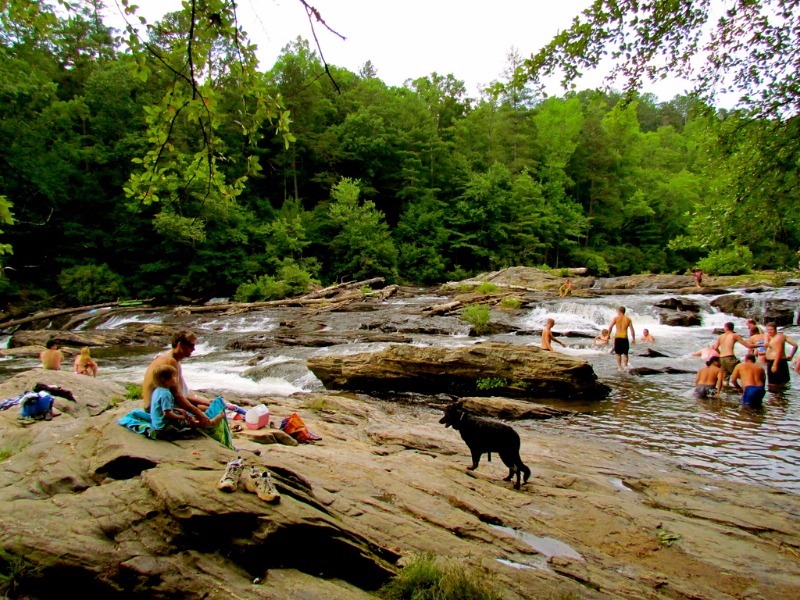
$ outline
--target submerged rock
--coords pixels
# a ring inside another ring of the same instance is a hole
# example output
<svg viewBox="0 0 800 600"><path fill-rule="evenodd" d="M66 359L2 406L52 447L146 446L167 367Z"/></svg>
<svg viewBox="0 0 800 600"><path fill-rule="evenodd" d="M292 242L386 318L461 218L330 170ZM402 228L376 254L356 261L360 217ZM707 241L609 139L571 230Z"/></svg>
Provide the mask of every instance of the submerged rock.
<svg viewBox="0 0 800 600"><path fill-rule="evenodd" d="M428 347L392 345L378 352L343 355L314 356L307 359L308 368L322 381L326 388L374 392L408 391L432 394L443 392L458 395L499 395L522 398L601 399L611 391L606 385L599 382L592 368L585 360L559 353L544 351L537 347L491 342L458 347Z"/></svg>

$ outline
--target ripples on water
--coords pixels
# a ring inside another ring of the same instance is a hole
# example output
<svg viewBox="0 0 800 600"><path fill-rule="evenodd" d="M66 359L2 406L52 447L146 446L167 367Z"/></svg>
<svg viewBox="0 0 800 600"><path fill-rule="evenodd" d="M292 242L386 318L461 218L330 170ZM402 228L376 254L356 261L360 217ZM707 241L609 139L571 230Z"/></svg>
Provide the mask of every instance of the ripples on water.
<svg viewBox="0 0 800 600"><path fill-rule="evenodd" d="M741 407L738 393L724 393L718 399L698 400L691 395L696 372L703 364L700 358L691 356L691 352L706 346L717 337L713 331L727 321L734 322L736 330L745 337L745 320L716 312L703 296L692 296L704 307L702 327L680 328L660 325L652 303L667 296L626 296L596 300L577 300L535 309L525 318L526 325L535 328L543 326L545 318L555 318L555 331L597 331L606 327L616 313L615 305L625 305L639 337L643 328L648 328L657 340L649 344L640 343L631 347L631 366L661 368L667 366L692 371L686 374L662 374L640 377L616 371L616 357L604 347L593 347L590 340L577 342L565 340L569 346L564 352L587 358L601 379L613 388L609 398L566 420L527 423L531 429L556 430L617 440L637 448L673 456L686 468L751 482L763 483L800 493L800 375L793 371L790 386L782 390L768 391L762 411ZM670 356L666 358L648 358L636 356L648 347ZM783 331L800 342L800 327L789 327ZM797 297L797 291L782 290L781 294ZM737 345L736 353L741 358L746 350Z"/></svg>

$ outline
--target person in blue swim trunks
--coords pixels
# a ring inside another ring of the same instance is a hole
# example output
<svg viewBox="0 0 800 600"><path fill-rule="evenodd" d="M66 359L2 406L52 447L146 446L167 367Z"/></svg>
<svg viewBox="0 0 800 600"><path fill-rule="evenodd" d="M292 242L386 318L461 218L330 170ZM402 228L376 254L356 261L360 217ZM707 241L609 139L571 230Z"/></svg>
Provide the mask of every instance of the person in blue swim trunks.
<svg viewBox="0 0 800 600"><path fill-rule="evenodd" d="M742 390L742 405L758 408L762 406L762 402L766 392L765 386L766 380L766 375L764 369L756 363L755 355L751 354L747 354L743 362L737 365L732 372L730 380L733 385Z"/></svg>

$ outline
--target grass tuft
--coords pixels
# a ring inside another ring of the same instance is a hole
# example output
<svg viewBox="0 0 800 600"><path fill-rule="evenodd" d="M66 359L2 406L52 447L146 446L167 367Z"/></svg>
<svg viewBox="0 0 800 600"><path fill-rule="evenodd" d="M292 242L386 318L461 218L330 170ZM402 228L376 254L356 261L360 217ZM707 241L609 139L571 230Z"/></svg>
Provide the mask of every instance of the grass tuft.
<svg viewBox="0 0 800 600"><path fill-rule="evenodd" d="M430 552L413 557L395 578L379 590L379 596L388 600L500 600L501 594L485 576L469 570L461 564L450 561L438 560Z"/></svg>

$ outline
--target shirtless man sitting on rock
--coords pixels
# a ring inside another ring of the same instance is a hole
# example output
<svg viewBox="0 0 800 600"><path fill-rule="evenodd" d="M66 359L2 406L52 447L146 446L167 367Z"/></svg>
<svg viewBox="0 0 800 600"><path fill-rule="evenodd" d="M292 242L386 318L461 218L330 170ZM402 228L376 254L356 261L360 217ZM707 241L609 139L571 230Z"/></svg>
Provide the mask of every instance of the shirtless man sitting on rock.
<svg viewBox="0 0 800 600"><path fill-rule="evenodd" d="M754 345L745 340L738 334L734 333L734 326L732 322L728 322L724 324L724 332L711 347L719 352L721 367L723 371L723 378L725 385L739 362L734 352L734 347L737 342L749 349L753 349Z"/></svg>
<svg viewBox="0 0 800 600"><path fill-rule="evenodd" d="M179 407L193 414L199 422L199 427L206 428L211 427L211 422L203 411L209 407L209 401L191 393L183 377L180 362L191 355L197 342L197 337L192 331L184 330L175 334L172 339L171 350L156 357L147 368L143 379L142 390L144 409L149 412L153 392L159 385L155 377L156 369L162 365L170 365L177 371L177 380L169 389Z"/></svg>
<svg viewBox="0 0 800 600"><path fill-rule="evenodd" d="M765 374L764 370L760 365L756 364L756 360L754 354L746 354L744 363L737 364L731 375L731 380L732 384L743 392L741 400L743 405L757 408L762 406L763 399L766 392L765 387Z"/></svg>
<svg viewBox="0 0 800 600"><path fill-rule="evenodd" d="M51 339L46 342L46 349L40 353L40 359L42 363L42 368L48 370L61 370L61 364L64 359L64 355L60 349L56 341Z"/></svg>

